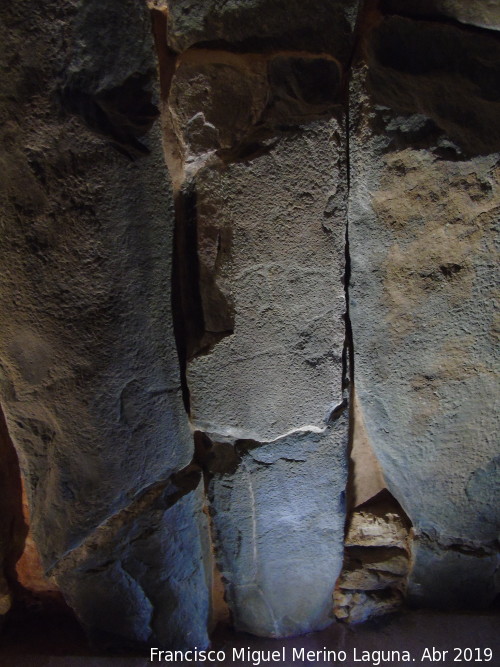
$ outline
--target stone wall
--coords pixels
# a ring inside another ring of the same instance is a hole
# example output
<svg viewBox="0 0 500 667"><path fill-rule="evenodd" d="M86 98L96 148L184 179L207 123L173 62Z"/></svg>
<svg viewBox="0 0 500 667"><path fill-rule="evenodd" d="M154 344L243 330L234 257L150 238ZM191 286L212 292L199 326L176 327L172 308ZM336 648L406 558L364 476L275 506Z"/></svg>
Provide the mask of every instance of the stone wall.
<svg viewBox="0 0 500 667"><path fill-rule="evenodd" d="M199 509L199 472L176 475L191 464L194 447L182 400L180 375L171 319L171 251L173 232L173 201L163 157L158 116L157 76L149 10L133 0L110 2L33 2L25 0L4 7L5 90L2 104L5 177L2 181L2 259L0 368L2 403L11 437L17 449L31 511L31 530L47 574L51 574L92 636L112 640L206 645L209 611L210 553L205 542L207 518ZM184 532L171 544L171 521L183 526ZM155 598L158 580L170 580L158 603Z"/></svg>
<svg viewBox="0 0 500 667"><path fill-rule="evenodd" d="M0 436L1 509L0 548L0 616L7 611L25 536L17 456L29 506L30 532L23 563L36 546L44 573L74 610L92 638L108 646L206 647L213 616L211 597L213 568L222 579L233 626L254 634L279 637L323 628L336 618L357 621L395 609L403 602L449 608L487 607L498 594L499 464L496 405L495 235L499 208L499 22L497 2L366 0L254 0L48 1L21 0L3 8L2 182L0 399L7 423ZM23 574L20 584L41 579Z"/></svg>

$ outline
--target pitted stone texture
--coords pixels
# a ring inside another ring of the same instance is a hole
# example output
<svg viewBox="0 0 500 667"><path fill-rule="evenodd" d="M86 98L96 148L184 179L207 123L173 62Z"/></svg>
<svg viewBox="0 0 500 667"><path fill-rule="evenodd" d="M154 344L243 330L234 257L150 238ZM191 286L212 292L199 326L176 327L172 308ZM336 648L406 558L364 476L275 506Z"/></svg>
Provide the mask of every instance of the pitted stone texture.
<svg viewBox="0 0 500 667"><path fill-rule="evenodd" d="M384 11L392 11L406 15L419 16L426 18L439 18L448 17L470 25L496 30L500 30L500 0L382 0L381 6Z"/></svg>
<svg viewBox="0 0 500 667"><path fill-rule="evenodd" d="M500 526L499 503L495 498L498 418L495 401L498 387L495 299L496 266L495 237L500 197L498 155L457 159L461 152L424 116L405 116L372 107L362 85L359 71L353 87L353 132L351 138L351 186L349 228L351 260L350 309L354 341L357 392L365 418L368 433L390 489L412 521L417 535L428 534L436 541L436 549L427 556L427 574L421 585L422 600L431 595L445 599L448 582L431 563L433 553L439 563L443 556L437 543L493 548ZM492 598L476 591L474 576L468 580L459 567L463 590L485 604ZM484 558L477 561L488 579L492 570ZM453 577L455 560L449 559L449 577Z"/></svg>
<svg viewBox="0 0 500 667"><path fill-rule="evenodd" d="M232 461L228 472L216 472L210 486L211 506L216 536L216 551L220 569L226 585L226 596L237 629L262 636L278 637L305 633L325 627L332 621L332 597L334 585L342 565L345 511L344 492L347 476L347 418L345 414L323 434L306 433L287 437L265 445L245 441L235 444L239 459L235 469Z"/></svg>
<svg viewBox="0 0 500 667"><path fill-rule="evenodd" d="M132 502L144 489L189 464L194 449L182 401L178 364L170 314L171 253L173 212L158 126L150 130L156 111L151 101L155 93L156 68L148 9L136 1L69 3L22 1L2 7L6 29L2 42L11 63L5 82L2 166L6 166L7 177L2 179L3 237L0 260L3 274L0 296L3 321L0 339L0 390L12 438L19 453L30 506L32 531L46 571L89 538L98 526ZM105 594L115 616L113 623L120 627L128 616L142 618L144 609L134 583L120 593L110 585ZM173 546L163 572L158 562L155 578L164 582L162 605L182 604L182 591L170 594L167 580L186 554ZM195 518L184 509L183 550L199 553L200 547ZM88 597L85 586L64 590L74 573L67 572L60 586L77 609ZM206 586L197 575L185 586L187 601L206 596ZM198 638L206 637L206 620L196 613L183 630ZM103 562L114 561L118 545L110 540L102 554ZM164 641L168 641L167 611L153 610L165 620ZM171 524L165 525L162 540L166 541Z"/></svg>
<svg viewBox="0 0 500 667"><path fill-rule="evenodd" d="M0 353L0 384L10 430L19 452L31 507L32 528L46 568L88 536L97 525L128 503L142 489L190 463L192 443L181 399L179 373L170 315L170 266L173 213L158 131L139 126L138 99L148 108L155 64L147 9L136 2L86 3L79 14L63 14L60 23L53 18L59 12L58 3L46 3L43 10L26 0L8 10L14 27L5 40L18 62L7 79L12 99L2 107L8 119L4 132L8 178L3 181L4 237L1 260L4 272L1 291L3 317ZM78 117L63 114L56 92L61 70L74 107L89 123L98 118L102 133L120 152L88 130ZM124 27L134 46L118 65L114 60ZM65 59L74 54L60 49L60 41L68 32L67 42L79 50L65 71ZM40 36L35 49L26 47L26 35L36 28ZM21 87L28 66L36 67L30 74L31 97ZM127 105L128 87L133 84L134 101ZM137 130L124 131L125 117ZM133 162L122 153L144 156Z"/></svg>
<svg viewBox="0 0 500 667"><path fill-rule="evenodd" d="M208 646L207 626L209 621L211 580L210 563L206 557L209 547L207 518L203 510L203 483L177 500L171 496L178 490L171 485L162 485L149 491L132 506L121 512L97 529L87 541L59 563L55 572L55 577L92 640L120 650L142 644L179 649Z"/></svg>
<svg viewBox="0 0 500 667"><path fill-rule="evenodd" d="M191 417L195 427L208 433L214 440L248 438L261 442L271 441L295 430L322 430L333 408L342 402L342 362L345 300L343 287L345 224L345 137L340 122L334 119L327 122L318 122L282 137L266 154L247 163L242 162L218 169L206 169L198 173L195 184L198 259L204 276L209 275L234 315L233 330L207 353L188 361L187 376L191 399Z"/></svg>
<svg viewBox="0 0 500 667"><path fill-rule="evenodd" d="M217 44L236 44L247 50L265 50L285 48L320 53L333 53L344 61L348 59L352 42L352 31L356 17L358 0L308 0L307 4L300 0L231 0L224 2L217 0L151 0L154 6L168 9L168 38L170 47L179 52L184 51L195 43L213 42Z"/></svg>

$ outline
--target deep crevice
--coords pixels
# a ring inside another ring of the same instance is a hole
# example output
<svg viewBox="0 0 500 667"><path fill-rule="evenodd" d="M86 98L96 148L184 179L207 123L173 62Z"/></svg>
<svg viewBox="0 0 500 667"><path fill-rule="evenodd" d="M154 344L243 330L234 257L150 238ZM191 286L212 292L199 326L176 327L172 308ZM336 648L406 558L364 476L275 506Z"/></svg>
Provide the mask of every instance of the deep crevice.
<svg viewBox="0 0 500 667"><path fill-rule="evenodd" d="M172 302L173 326L180 367L181 384L185 408L188 416L190 412L190 398L186 375L187 363L197 348L196 341L201 340L203 333L203 315L199 289L199 265L197 251L196 214L196 194L193 186L188 184L183 190L175 195L175 212L174 245L172 272Z"/></svg>
<svg viewBox="0 0 500 667"><path fill-rule="evenodd" d="M346 70L344 95L345 103L345 149L346 171L346 209L344 258L345 264L343 280L345 299L345 313L344 317L345 335L342 363L343 367L342 376L342 391L347 394L349 409L348 440L347 452L349 463L348 475L345 492L346 502L346 534L350 517L354 506L354 466L351 455L353 447L354 419L355 366L353 333L350 315L349 288L351 279L351 260L349 238L349 218L351 179L350 150L350 126L351 122L350 103L350 79L352 71L352 64L358 53L360 41L359 32L364 17L365 5L361 4L358 13L354 30L354 36L352 49Z"/></svg>

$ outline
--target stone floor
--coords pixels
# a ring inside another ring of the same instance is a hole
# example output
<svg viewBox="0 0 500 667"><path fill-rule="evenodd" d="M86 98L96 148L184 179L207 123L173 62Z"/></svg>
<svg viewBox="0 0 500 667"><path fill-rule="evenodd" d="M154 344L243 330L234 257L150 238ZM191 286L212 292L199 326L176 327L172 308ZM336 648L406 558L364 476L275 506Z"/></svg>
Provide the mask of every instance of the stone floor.
<svg viewBox="0 0 500 667"><path fill-rule="evenodd" d="M276 664L285 667L311 665L322 666L343 665L347 667L371 667L409 664L397 659L397 655L388 658L386 651L398 651L411 662L417 665L485 665L500 666L500 614L447 614L420 611L403 613L361 625L349 626L338 623L321 632L285 640L262 639L220 630L214 638L214 648L224 652L227 658L223 661L198 663L220 667L257 665L260 656L262 665ZM0 640L0 667L141 667L151 663L148 657L136 655L105 656L89 649L77 624L66 616L56 616L42 621L35 617L7 625ZM285 651L285 661L264 662L268 651ZM237 651L245 648L245 660L233 659L233 648ZM337 651L337 662L332 654L329 661L322 653L323 649ZM168 662L162 660L160 664L192 665L197 663L184 661ZM246 653L247 648L259 652L248 660ZM473 649L472 655L467 652L460 654L455 649ZM307 651L320 652L317 657L307 656ZM408 657L402 651L409 651Z"/></svg>

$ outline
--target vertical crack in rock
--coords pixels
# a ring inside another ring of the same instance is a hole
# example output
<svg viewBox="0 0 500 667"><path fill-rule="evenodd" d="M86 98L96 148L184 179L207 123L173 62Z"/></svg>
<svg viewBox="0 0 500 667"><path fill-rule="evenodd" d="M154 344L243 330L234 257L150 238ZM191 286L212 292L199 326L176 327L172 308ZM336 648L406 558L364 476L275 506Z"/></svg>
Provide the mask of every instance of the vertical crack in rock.
<svg viewBox="0 0 500 667"><path fill-rule="evenodd" d="M353 475L351 455L353 445L354 423L355 415L353 407L354 403L355 379L354 354L352 328L350 316L349 287L351 276L351 262L349 244L349 206L351 170L350 157L350 77L352 62L356 55L360 17L363 8L362 4L358 10L354 31L354 40L347 70L344 93L345 107L345 133L346 191L345 240L345 265L343 281L345 296L345 313L344 317L345 327L345 338L342 359L343 370L342 375L342 388L349 406L349 427L348 444L349 464L346 488L346 518L350 516L353 504Z"/></svg>
<svg viewBox="0 0 500 667"><path fill-rule="evenodd" d="M351 81L349 76L346 86L346 128L347 206L345 242L345 264L344 285L346 297L346 312L345 316L346 334L343 359L343 387L349 398L349 472L346 489L347 507L344 559L342 571L337 582L334 597L334 612L337 619L348 622L360 622L395 611L402 606L406 593L407 582L411 564L411 524L399 504L387 490L379 462L376 458L365 430L363 417L356 394L355 355L350 309L351 259L349 234L351 197L351 155L350 146L351 134L355 129L351 114ZM362 57L362 41L368 25L373 22L375 3L365 2L359 9L354 33L355 39L348 71L350 76L354 64Z"/></svg>

